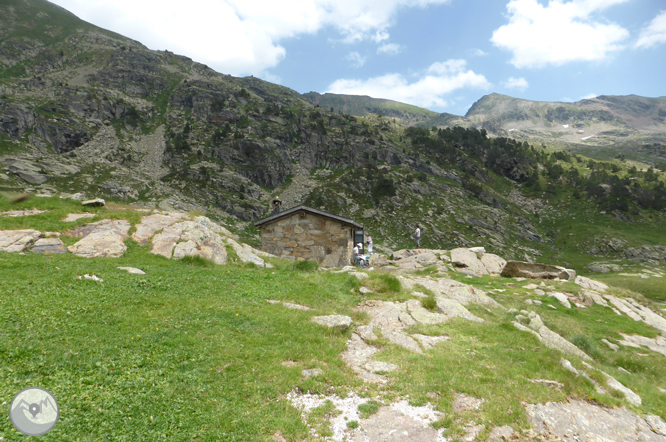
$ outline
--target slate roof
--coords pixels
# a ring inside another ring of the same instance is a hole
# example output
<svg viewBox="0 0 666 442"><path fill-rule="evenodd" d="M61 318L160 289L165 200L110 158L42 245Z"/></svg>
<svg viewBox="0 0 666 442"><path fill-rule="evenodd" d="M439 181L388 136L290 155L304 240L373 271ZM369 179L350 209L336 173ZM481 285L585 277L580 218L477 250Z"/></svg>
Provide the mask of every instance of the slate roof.
<svg viewBox="0 0 666 442"><path fill-rule="evenodd" d="M302 211L334 220L344 224L348 224L359 229L363 229L363 225L357 223L353 220L335 215L319 210L302 205L300 205L270 216L261 220L254 222L255 227L259 227L263 225L297 213Z"/></svg>

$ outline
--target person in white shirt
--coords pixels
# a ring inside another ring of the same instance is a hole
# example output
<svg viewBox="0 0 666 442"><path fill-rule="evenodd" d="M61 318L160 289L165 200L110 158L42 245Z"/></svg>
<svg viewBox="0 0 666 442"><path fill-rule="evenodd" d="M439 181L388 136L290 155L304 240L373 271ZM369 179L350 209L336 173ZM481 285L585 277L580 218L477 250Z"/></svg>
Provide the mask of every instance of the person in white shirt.
<svg viewBox="0 0 666 442"><path fill-rule="evenodd" d="M416 248L419 249L420 247L421 232L420 229L419 225L416 225L416 229L413 236L416 242Z"/></svg>
<svg viewBox="0 0 666 442"><path fill-rule="evenodd" d="M361 243L358 243L353 249L353 258L355 263L358 263L359 266L364 267L365 267L366 263L365 258L362 254L362 247L363 247Z"/></svg>
<svg viewBox="0 0 666 442"><path fill-rule="evenodd" d="M368 252L370 255L373 253L373 241L371 236L368 236L366 240L366 241Z"/></svg>

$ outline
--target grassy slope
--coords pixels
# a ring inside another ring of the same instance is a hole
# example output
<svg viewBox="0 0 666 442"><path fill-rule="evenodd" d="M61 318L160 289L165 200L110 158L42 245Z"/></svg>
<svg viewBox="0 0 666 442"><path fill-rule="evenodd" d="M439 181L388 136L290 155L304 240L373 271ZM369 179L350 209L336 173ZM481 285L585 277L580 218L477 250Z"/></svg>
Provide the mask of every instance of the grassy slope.
<svg viewBox="0 0 666 442"><path fill-rule="evenodd" d="M298 413L281 396L295 388L324 394L344 394L350 388L368 395L379 394L385 403L409 394L412 404L432 403L448 416L435 425L448 427L447 434L454 438L471 418L490 426L510 424L517 428L528 425L521 402L546 402L573 396L612 406L623 405L622 399L597 394L590 382L574 377L558 365L562 354L544 347L530 335L513 328L511 315L474 306L469 309L486 321L481 324L458 320L439 326L420 326L414 330L427 334L448 334L452 339L421 356L379 340L382 351L374 358L400 364L387 387L364 387L339 358L350 333L330 332L308 321L316 314L349 314L361 323L368 319L352 310L361 299L358 280L348 275L298 271L289 264L277 262L275 271L237 265L205 267L163 259L128 240L129 251L120 259L87 259L70 256L0 254L0 272L4 278L0 291L0 402L9 402L16 392L29 385L40 385L54 393L62 410L59 424L43 440L267 440L278 431L289 440L309 440L308 432ZM570 340L578 340L595 359L594 364L641 394L645 404L636 411L666 416L666 399L653 386L666 387L666 359L646 350L625 348L613 353L599 341L603 338L619 339L618 331L656 337L656 331L602 307L565 311L551 298L541 298L545 305L537 310L547 325ZM32 202L54 210L46 214L20 219L0 218L0 228L35 227L62 231L66 226L57 220L64 213L77 210L73 203L51 199ZM456 273L452 277L485 289L506 289L493 297L508 308L525 308L524 300L536 297L509 280L487 277L470 279ZM372 298L393 300L409 298L393 277L374 273L366 284L380 292ZM455 413L452 409L453 393L460 392L487 399L479 412ZM294 311L266 303L266 299L294 301L315 308L313 312ZM10 440L21 438L7 419L0 421L0 437ZM529 378L557 380L565 386L561 390L530 382ZM322 368L324 376L304 380L300 373L303 368ZM117 269L121 266L141 267L148 275L131 275ZM130 215L127 211L99 208L101 217ZM102 277L103 282L76 279L87 272ZM575 293L579 287L566 283L558 289ZM282 365L283 361L297 361L293 368ZM619 365L634 373L630 376L618 370ZM570 358L579 369L580 361Z"/></svg>

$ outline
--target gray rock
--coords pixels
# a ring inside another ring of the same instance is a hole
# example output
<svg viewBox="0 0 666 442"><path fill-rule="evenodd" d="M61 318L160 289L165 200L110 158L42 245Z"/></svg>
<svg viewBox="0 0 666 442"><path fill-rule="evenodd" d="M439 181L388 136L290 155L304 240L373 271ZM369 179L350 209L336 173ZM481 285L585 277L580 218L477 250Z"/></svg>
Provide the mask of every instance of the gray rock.
<svg viewBox="0 0 666 442"><path fill-rule="evenodd" d="M552 297L556 299L565 307L569 309L571 309L571 305L568 298L565 294L558 292L553 292L548 295L548 297Z"/></svg>
<svg viewBox="0 0 666 442"><path fill-rule="evenodd" d="M399 331L395 330L387 329L382 329L382 336L390 342L394 344L402 347L408 350L413 351L420 354L422 351L417 341L405 334Z"/></svg>
<svg viewBox="0 0 666 442"><path fill-rule="evenodd" d="M248 250L249 249L243 247L238 243L231 238L227 238L227 242L231 245L241 262L246 263L250 263L254 264L259 267L273 268L272 264L268 263L254 253L253 253L252 249Z"/></svg>
<svg viewBox="0 0 666 442"><path fill-rule="evenodd" d="M34 242L43 236L41 232L33 229L27 229L23 230L12 230L0 231L0 251L12 253L13 252L22 252L29 248Z"/></svg>
<svg viewBox="0 0 666 442"><path fill-rule="evenodd" d="M504 267L501 273L501 276L506 277L511 277L515 278L520 277L535 279L561 279L571 281L575 279L575 271L562 267L543 264L514 261L509 261Z"/></svg>
<svg viewBox="0 0 666 442"><path fill-rule="evenodd" d="M514 432L513 428L508 425L505 425L501 427L494 427L488 437L487 441L492 442L505 441L509 441Z"/></svg>
<svg viewBox="0 0 666 442"><path fill-rule="evenodd" d="M486 269L489 274L494 275L499 275L502 271L507 262L507 261L497 255L491 254L486 253L481 256L480 260Z"/></svg>
<svg viewBox="0 0 666 442"><path fill-rule="evenodd" d="M352 319L348 316L340 315L329 315L327 316L316 316L311 318L311 321L326 327L333 328L339 328L346 329L350 327L353 323Z"/></svg>
<svg viewBox="0 0 666 442"><path fill-rule="evenodd" d="M209 227L207 223L203 223L199 220L195 221L182 221L164 228L162 231L154 236L151 245L150 252L156 254L171 258L179 259L185 256L200 256L213 262L222 265L227 263L227 254L226 247L223 236L218 233ZM146 233L141 236L145 237Z"/></svg>
<svg viewBox="0 0 666 442"><path fill-rule="evenodd" d="M461 248L457 248L452 250L451 251L451 262L456 269L463 269L479 275L486 275L489 273L483 263L478 259L477 254L469 249Z"/></svg>
<svg viewBox="0 0 666 442"><path fill-rule="evenodd" d="M572 400L568 403L527 404L525 408L531 425L536 432L542 434L550 432L568 442L578 441L601 442L665 442L666 438L653 431L648 422L627 409L610 409L580 401Z"/></svg>
<svg viewBox="0 0 666 442"><path fill-rule="evenodd" d="M529 329L521 324L514 322L514 326L524 331L530 331L549 348L555 349L568 354L572 354L582 359L590 360L591 358L585 353L577 347L544 325L539 315L532 311L529 315L530 322L529 325Z"/></svg>
<svg viewBox="0 0 666 442"><path fill-rule="evenodd" d="M82 201L81 205L88 207L98 207L105 206L106 204L104 199L100 198L90 200Z"/></svg>
<svg viewBox="0 0 666 442"><path fill-rule="evenodd" d="M380 350L378 348L367 344L358 334L353 333L347 343L345 352L341 353L341 357L347 366L351 369L365 382L378 383L382 383L386 382L386 378L371 372L364 368L365 364L369 361L373 354L374 354Z"/></svg>
<svg viewBox="0 0 666 442"><path fill-rule="evenodd" d="M579 285L584 288L601 292L608 290L608 286L602 283L583 276L577 276L575 279L575 283Z"/></svg>
<svg viewBox="0 0 666 442"><path fill-rule="evenodd" d="M424 350L428 350L434 348L438 343L443 342L451 338L448 336L430 336L418 334L412 334L411 336L415 339L420 343Z"/></svg>
<svg viewBox="0 0 666 442"><path fill-rule="evenodd" d="M388 372L396 371L400 368L398 365L386 362L374 361L369 361L363 366L367 371L375 373Z"/></svg>
<svg viewBox="0 0 666 442"><path fill-rule="evenodd" d="M666 356L666 339L662 336L658 336L653 339L642 336L636 335L628 335L621 333L623 340L618 342L622 345L637 348L645 347L655 352ZM617 350L617 345L615 345L615 346Z"/></svg>
<svg viewBox="0 0 666 442"><path fill-rule="evenodd" d="M367 273L352 271L351 272L347 272L351 275L356 277L357 279L362 280L366 279L370 276Z"/></svg>
<svg viewBox="0 0 666 442"><path fill-rule="evenodd" d="M73 245L68 247L68 250L75 255L88 258L99 257L119 257L123 255L127 248L124 242L131 226L129 222L125 220L112 220L106 219L86 226L86 230L90 232L82 239Z"/></svg>
<svg viewBox="0 0 666 442"><path fill-rule="evenodd" d="M44 213L47 211L34 209L32 210L17 210L2 212L0 213L0 217L12 217L10 218L17 217L32 216Z"/></svg>
<svg viewBox="0 0 666 442"><path fill-rule="evenodd" d="M128 272L130 274L134 274L145 275L146 273L140 269L132 267L118 267L119 270L123 270Z"/></svg>
<svg viewBox="0 0 666 442"><path fill-rule="evenodd" d="M364 287L360 287L359 292L364 295L371 293L373 293L371 289L368 288L363 286Z"/></svg>
<svg viewBox="0 0 666 442"><path fill-rule="evenodd" d="M544 296L546 295L545 291L544 291L540 289L534 289L534 293L539 296Z"/></svg>
<svg viewBox="0 0 666 442"><path fill-rule="evenodd" d="M666 424L659 416L653 415L648 415L644 417L646 421L652 430L659 435L666 436Z"/></svg>
<svg viewBox="0 0 666 442"><path fill-rule="evenodd" d="M310 311L313 309L311 308L300 304L285 302L283 302L284 307L289 308L287 309L306 311Z"/></svg>
<svg viewBox="0 0 666 442"><path fill-rule="evenodd" d="M458 413L462 412L466 412L478 410L485 401L485 399L481 399L470 396L463 393L456 393L454 397L453 406L453 410Z"/></svg>
<svg viewBox="0 0 666 442"><path fill-rule="evenodd" d="M604 338L600 341L602 342L608 346L611 350L616 351L619 349L619 346L611 342Z"/></svg>
<svg viewBox="0 0 666 442"><path fill-rule="evenodd" d="M64 245L62 241L58 238L42 238L37 240L31 250L36 253L45 254L63 254L68 252Z"/></svg>
<svg viewBox="0 0 666 442"><path fill-rule="evenodd" d="M438 431L431 427L428 422L424 422L416 416L410 417L391 407L381 407L379 411L366 420L361 421L360 431L355 434L351 440L353 442L435 442L441 440Z"/></svg>
<svg viewBox="0 0 666 442"><path fill-rule="evenodd" d="M366 341L371 340L377 340L378 338L374 332L374 330L372 326L366 325L362 325L358 326L356 331L361 338Z"/></svg>
<svg viewBox="0 0 666 442"><path fill-rule="evenodd" d="M80 219L84 219L93 218L97 215L90 213L85 213L81 214L68 214L66 218L62 219L61 218L61 222L74 222Z"/></svg>
<svg viewBox="0 0 666 442"><path fill-rule="evenodd" d="M306 378L312 377L316 377L320 376L324 374L323 370L319 369L320 368L317 368L313 369L305 369L302 371L302 375Z"/></svg>

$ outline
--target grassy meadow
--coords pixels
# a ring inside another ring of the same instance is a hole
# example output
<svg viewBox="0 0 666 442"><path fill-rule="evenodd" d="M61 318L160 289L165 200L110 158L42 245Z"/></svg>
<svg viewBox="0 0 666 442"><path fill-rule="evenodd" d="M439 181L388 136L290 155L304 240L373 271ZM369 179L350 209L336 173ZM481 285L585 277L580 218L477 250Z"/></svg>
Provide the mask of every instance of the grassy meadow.
<svg viewBox="0 0 666 442"><path fill-rule="evenodd" d="M628 406L640 414L656 414L666 418L666 396L654 387L666 388L666 358L648 350L625 347L614 353L600 339L619 340L619 332L657 337L657 331L600 306L566 310L554 299L536 296L517 282L503 278L470 278L456 272L448 276L486 291L504 307L537 311L546 325L577 345L594 358L592 364L637 392L644 399L641 407L630 406L619 394L599 395L591 382L566 371L559 363L563 355L580 369L581 361L545 347L536 338L513 327L514 316L503 310L470 305L470 311L484 320L483 324L458 319L442 325L416 325L410 332L436 335L447 334L451 339L420 355L388 343L379 332L377 360L398 364L402 369L389 374L386 386L365 384L339 359L353 330L334 331L310 322L312 315L342 314L351 316L357 324L368 323L368 317L353 310L363 299L402 300L412 297L394 276L377 270L361 283L354 276L318 271L313 265L273 260L274 270L234 263L218 267L198 258L175 262L152 254L128 238L125 256L115 259L83 259L72 255L0 254L0 403L7 405L21 388L40 385L55 394L62 411L56 428L40 439L47 441L153 440L212 441L271 441L277 434L290 441L310 441L327 434L325 418L332 410L317 410L308 421L319 430L313 434L284 396L295 389L307 392L344 396L353 391L374 400L363 407L364 416L375 413L379 406L407 396L413 405L431 404L446 416L434 424L454 441L464 434L463 427L470 421L485 424L484 438L493 426L508 424L517 429L529 427L522 403L561 401L574 397L608 406ZM51 211L27 218L0 218L0 229L32 228L61 231L76 224L59 222L65 214L80 211L78 203L53 199L34 199L24 204ZM486 399L478 411L454 412L452 405L456 392ZM99 218L125 217L136 223L140 214L120 207L95 209ZM0 417L0 436L6 440L25 440L5 415ZM268 299L293 302L309 306L313 311L290 310ZM561 291L577 294L579 287L569 283L552 283ZM142 269L147 275L132 275L117 268L130 266ZM305 378L302 369L321 368L322 376ZM560 382L560 388L533 381L541 378ZM361 284L373 289L376 294L360 295ZM541 299L542 307L525 305L527 299ZM84 274L94 274L104 281L78 279ZM631 293L615 288L612 293L623 297ZM600 373L589 373L595 379L604 379ZM0 210L11 209L5 201Z"/></svg>

